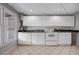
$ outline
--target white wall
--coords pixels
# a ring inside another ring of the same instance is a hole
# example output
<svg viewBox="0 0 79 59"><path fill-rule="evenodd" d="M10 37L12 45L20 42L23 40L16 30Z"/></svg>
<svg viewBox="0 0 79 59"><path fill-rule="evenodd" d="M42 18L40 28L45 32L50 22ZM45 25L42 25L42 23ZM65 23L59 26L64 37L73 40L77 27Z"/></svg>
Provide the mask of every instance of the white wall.
<svg viewBox="0 0 79 59"><path fill-rule="evenodd" d="M75 30L79 30L79 13L78 13L76 14L75 15ZM77 43L76 43L79 47L79 32L77 32L76 35L76 37L74 37Z"/></svg>
<svg viewBox="0 0 79 59"><path fill-rule="evenodd" d="M79 14L78 12L75 16L75 20L76 18L75 23L75 30L79 30Z"/></svg>

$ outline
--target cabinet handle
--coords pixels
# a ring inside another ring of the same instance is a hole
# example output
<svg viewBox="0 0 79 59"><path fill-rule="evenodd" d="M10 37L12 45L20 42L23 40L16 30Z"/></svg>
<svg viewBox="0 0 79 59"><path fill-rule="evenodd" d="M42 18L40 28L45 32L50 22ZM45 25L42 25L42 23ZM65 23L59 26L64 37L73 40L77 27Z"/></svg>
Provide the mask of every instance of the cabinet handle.
<svg viewBox="0 0 79 59"><path fill-rule="evenodd" d="M56 35L48 35L48 37L54 37Z"/></svg>

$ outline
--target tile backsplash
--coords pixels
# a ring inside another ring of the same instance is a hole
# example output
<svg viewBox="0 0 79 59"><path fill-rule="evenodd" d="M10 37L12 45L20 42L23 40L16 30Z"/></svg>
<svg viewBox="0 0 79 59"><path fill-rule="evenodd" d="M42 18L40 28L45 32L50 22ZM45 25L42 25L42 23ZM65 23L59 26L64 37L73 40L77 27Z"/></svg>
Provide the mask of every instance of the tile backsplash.
<svg viewBox="0 0 79 59"><path fill-rule="evenodd" d="M51 29L64 30L74 30L74 27L58 27L54 26L56 27L50 26L24 26L24 30L40 30Z"/></svg>

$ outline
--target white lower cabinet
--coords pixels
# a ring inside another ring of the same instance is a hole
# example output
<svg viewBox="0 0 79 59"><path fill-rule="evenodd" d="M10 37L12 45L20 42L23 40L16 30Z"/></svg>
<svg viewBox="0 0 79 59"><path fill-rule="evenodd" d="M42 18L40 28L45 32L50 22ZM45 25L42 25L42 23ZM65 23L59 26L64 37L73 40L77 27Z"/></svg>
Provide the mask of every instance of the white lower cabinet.
<svg viewBox="0 0 79 59"><path fill-rule="evenodd" d="M45 45L45 33L32 33L32 45Z"/></svg>
<svg viewBox="0 0 79 59"><path fill-rule="evenodd" d="M31 45L31 33L24 33L26 32L22 33L24 32L19 32L18 35L18 44L27 45Z"/></svg>
<svg viewBox="0 0 79 59"><path fill-rule="evenodd" d="M24 32L19 32L18 35L18 44L27 45L71 45L71 33L69 32L60 32L46 33L30 33L26 32L28 33Z"/></svg>
<svg viewBox="0 0 79 59"><path fill-rule="evenodd" d="M62 33L58 33L58 44L61 45L71 45L71 33L67 32L60 32Z"/></svg>

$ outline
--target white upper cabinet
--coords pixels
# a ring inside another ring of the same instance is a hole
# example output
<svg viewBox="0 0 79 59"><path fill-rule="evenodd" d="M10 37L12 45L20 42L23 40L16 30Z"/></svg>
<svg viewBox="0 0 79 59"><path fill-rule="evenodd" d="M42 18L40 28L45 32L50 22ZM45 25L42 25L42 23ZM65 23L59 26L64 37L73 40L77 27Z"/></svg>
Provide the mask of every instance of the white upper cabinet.
<svg viewBox="0 0 79 59"><path fill-rule="evenodd" d="M51 26L74 26L74 16L51 16L50 18L50 22Z"/></svg>
<svg viewBox="0 0 79 59"><path fill-rule="evenodd" d="M23 19L23 25L26 26L49 26L50 25L49 21L50 23L49 18L48 16L24 16Z"/></svg>
<svg viewBox="0 0 79 59"><path fill-rule="evenodd" d="M41 23L40 21L42 20L38 20L40 19L36 16L24 16L23 19L23 25L26 26L41 26L40 22Z"/></svg>
<svg viewBox="0 0 79 59"><path fill-rule="evenodd" d="M41 24L41 26L50 26L50 21L49 16L40 16Z"/></svg>
<svg viewBox="0 0 79 59"><path fill-rule="evenodd" d="M74 16L24 16L23 19L23 25L26 26L74 26Z"/></svg>

